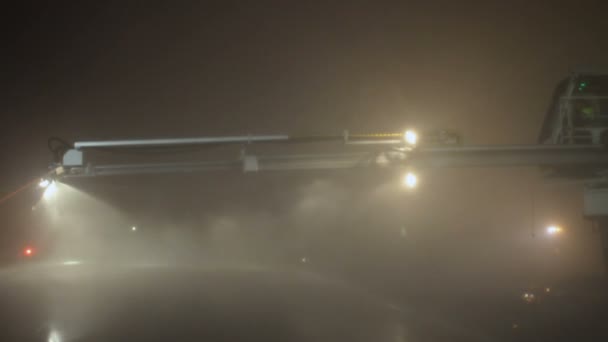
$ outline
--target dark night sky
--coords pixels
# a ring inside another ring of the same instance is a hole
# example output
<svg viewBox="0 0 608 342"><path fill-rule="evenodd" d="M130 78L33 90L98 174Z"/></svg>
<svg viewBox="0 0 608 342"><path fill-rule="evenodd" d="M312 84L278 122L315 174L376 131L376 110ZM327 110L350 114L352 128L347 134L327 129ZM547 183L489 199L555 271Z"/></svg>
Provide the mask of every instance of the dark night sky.
<svg viewBox="0 0 608 342"><path fill-rule="evenodd" d="M128 1L94 3L66 2L32 3L4 13L0 103L3 116L0 190L5 191L40 173L51 159L46 147L47 136L60 136L70 140L256 133L301 133L355 131L399 131L406 125L424 128L451 128L460 131L467 143L534 143L554 86L575 66L604 66L608 60L607 23L599 2L561 6L530 4L526 2L480 2L432 1L387 3L352 1L328 4L286 1L263 5L258 1L209 3ZM422 213L410 224L448 227L440 230L448 238L465 232L472 240L500 241L505 228L514 232L500 254L515 254L530 230L530 183L541 190L537 200L552 199L538 208L539 222L552 213L559 213L562 219L580 226L578 251L595 250L595 238L580 225L580 192L566 185L555 189L538 184L528 170L464 171L435 171L432 190L418 196L408 213ZM269 192L268 207L278 206L289 177L279 176L277 188ZM578 252L573 259L586 262L590 270L598 270L596 252ZM461 201L464 192L469 201Z"/></svg>
<svg viewBox="0 0 608 342"><path fill-rule="evenodd" d="M30 6L6 13L2 92L3 111L10 120L3 126L8 145L19 142L20 162L8 164L9 184L27 169L44 164L45 138L55 134L69 139L266 132L307 132L353 130L383 130L409 125L458 128L471 143L533 143L554 84L576 65L599 65L606 60L605 37L606 26L592 6L572 5L566 7L506 4L472 4L427 2L393 5L359 2L342 5L223 3L219 5L182 2L170 5L153 5L148 2L115 2L93 5L61 3ZM13 159L5 148L3 162Z"/></svg>

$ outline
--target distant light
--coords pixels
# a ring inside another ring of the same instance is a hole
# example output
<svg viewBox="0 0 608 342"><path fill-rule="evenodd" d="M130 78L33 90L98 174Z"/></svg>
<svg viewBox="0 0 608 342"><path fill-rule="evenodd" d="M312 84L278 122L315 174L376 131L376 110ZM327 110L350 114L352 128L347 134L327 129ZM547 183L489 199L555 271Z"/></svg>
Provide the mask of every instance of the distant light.
<svg viewBox="0 0 608 342"><path fill-rule="evenodd" d="M411 145L416 145L417 141L417 134L415 131L411 130L406 130L403 136L404 141L408 144Z"/></svg>
<svg viewBox="0 0 608 342"><path fill-rule="evenodd" d="M49 335L47 341L48 342L62 342L63 340L61 336L57 331L53 330L49 333Z"/></svg>
<svg viewBox="0 0 608 342"><path fill-rule="evenodd" d="M536 299L534 294L526 292L522 296L522 298L525 302L530 303L534 302L535 300Z"/></svg>
<svg viewBox="0 0 608 342"><path fill-rule="evenodd" d="M47 179L41 179L41 180L38 185L41 188L45 188L49 186L51 182Z"/></svg>
<svg viewBox="0 0 608 342"><path fill-rule="evenodd" d="M402 182L405 187L412 189L416 187L418 182L417 175L412 172L407 172L403 177L403 178Z"/></svg>
<svg viewBox="0 0 608 342"><path fill-rule="evenodd" d="M58 189L57 188L57 184L54 182L56 181L52 181L46 188L43 194L43 198L46 200L50 200L51 199L55 196Z"/></svg>
<svg viewBox="0 0 608 342"><path fill-rule="evenodd" d="M302 263L307 263L308 262L308 258L306 257L302 257L301 260Z"/></svg>
<svg viewBox="0 0 608 342"><path fill-rule="evenodd" d="M137 229L137 227L136 226L132 226L131 229L132 231L136 231Z"/></svg>
<svg viewBox="0 0 608 342"><path fill-rule="evenodd" d="M552 226L548 226L546 229L547 234L551 235L555 235L560 233L564 230L560 227L555 225L550 225Z"/></svg>
<svg viewBox="0 0 608 342"><path fill-rule="evenodd" d="M551 292L551 288L550 287L546 287L548 288L545 288L545 292L547 293Z"/></svg>
<svg viewBox="0 0 608 342"><path fill-rule="evenodd" d="M26 247L23 251L23 253L24 255L30 257L28 256L33 256L35 252L33 248L31 247Z"/></svg>
<svg viewBox="0 0 608 342"><path fill-rule="evenodd" d="M80 265L81 263L80 261L74 260L69 260L64 262L63 261L63 265L69 266L72 265Z"/></svg>

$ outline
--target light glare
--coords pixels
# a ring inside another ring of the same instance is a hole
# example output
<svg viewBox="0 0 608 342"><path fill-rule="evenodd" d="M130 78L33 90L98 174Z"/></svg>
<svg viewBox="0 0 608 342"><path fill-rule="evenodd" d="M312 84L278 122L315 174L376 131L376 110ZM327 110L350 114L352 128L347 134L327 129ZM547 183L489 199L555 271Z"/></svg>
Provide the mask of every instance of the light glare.
<svg viewBox="0 0 608 342"><path fill-rule="evenodd" d="M417 176L412 172L408 172L404 175L403 180L403 185L406 187L411 189L416 187L418 182Z"/></svg>
<svg viewBox="0 0 608 342"><path fill-rule="evenodd" d="M47 179L43 179L38 183L40 184L38 184L40 188L45 188L49 186L50 185L50 181Z"/></svg>
<svg viewBox="0 0 608 342"><path fill-rule="evenodd" d="M560 233L563 231L561 227L554 225L552 225L547 227L546 232L550 235L555 235Z"/></svg>
<svg viewBox="0 0 608 342"><path fill-rule="evenodd" d="M407 130L404 134L404 140L407 144L412 145L416 145L417 141L417 134L415 131L411 130Z"/></svg>
<svg viewBox="0 0 608 342"><path fill-rule="evenodd" d="M46 200L48 200L52 199L55 195L57 191L57 186L55 182L53 181L47 186L43 194L43 198Z"/></svg>
<svg viewBox="0 0 608 342"><path fill-rule="evenodd" d="M27 247L23 250L23 254L28 257L33 255L34 253L34 249L31 247Z"/></svg>
<svg viewBox="0 0 608 342"><path fill-rule="evenodd" d="M47 341L50 342L62 342L63 340L61 336L57 331L53 330L50 331Z"/></svg>

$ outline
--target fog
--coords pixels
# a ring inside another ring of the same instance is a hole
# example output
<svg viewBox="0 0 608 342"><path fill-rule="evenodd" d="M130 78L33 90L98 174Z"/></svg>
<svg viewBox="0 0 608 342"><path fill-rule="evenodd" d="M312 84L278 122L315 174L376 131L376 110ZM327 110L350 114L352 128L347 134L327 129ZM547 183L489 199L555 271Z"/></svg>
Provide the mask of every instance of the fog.
<svg viewBox="0 0 608 342"><path fill-rule="evenodd" d="M446 280L453 281L453 290L471 288L500 288L516 284L520 286L532 279L550 279L602 271L594 265L600 251L591 251L572 241L554 241L545 236L543 223L553 214L544 209L542 202L546 191L567 191L571 185L545 183L532 193L527 184L537 183L538 171L528 169L513 169L508 172L492 170L478 171L476 177L460 170L450 170L454 181L441 180L441 172L427 172L421 180L420 188L413 191L401 187L398 171L302 172L260 174L221 174L174 176L119 177L77 179L58 184L58 190L52 198L42 198L34 210L40 236L44 236L41 253L54 262L74 261L128 265L165 265L215 268L234 267L300 271L310 272L370 288L439 286ZM587 245L594 233L581 221L578 229L569 232ZM521 186L500 185L515 176L521 180ZM460 182L475 182L466 194L462 193ZM542 204L518 203L522 197ZM210 183L218 190L208 191Z"/></svg>
<svg viewBox="0 0 608 342"><path fill-rule="evenodd" d="M49 135L70 141L265 134L301 135L388 132L414 128L421 132L445 129L457 131L465 144L535 144L554 86L578 66L601 67L608 58L605 40L606 22L601 4L414 2L284 2L263 5L258 2L124 2L24 4L18 9L5 11L0 101L3 118L0 153L3 194L44 173L53 159L46 146ZM241 290L240 284L260 285L271 298L287 278L308 289L322 281L365 294L404 310L438 312L466 324L510 334L530 322L531 341L536 331L586 331L584 322L604 329L600 320L584 320L580 317L603 317L604 298L586 288L605 272L597 232L582 215L582 185L547 178L537 169L527 168L419 170L419 185L413 192L400 186L403 169L266 172L245 174L233 171L195 174L145 175L60 179L55 197L45 199L40 189L29 189L1 208L3 232L0 242L1 285L11 285L12 271L32 276L35 289L45 288L45 276L101 274L117 269L125 276L115 280L78 286L49 288L73 290L83 302L101 306L106 298L135 298L133 306L152 298L169 300L164 287L137 297L138 286L162 284L178 293L190 280L192 272L173 283L163 271L200 270L202 284L217 270L254 271L246 275L277 272L275 288L246 276L219 280L212 289L230 288L227 298ZM192 156L179 153L100 153L86 163L100 164L222 159L226 160L247 154L350 152L348 146L251 146L202 149ZM557 297L521 310L523 290L550 287ZM14 308L25 316L35 296L25 291L24 302L5 305L7 323ZM119 286L124 283L132 287L124 297L95 295L104 285ZM550 224L562 224L565 234L554 240L543 231ZM387 337L402 337L401 324L389 325ZM340 316L347 326L357 326L336 311L308 323ZM155 309L189 307L189 298L173 306L163 302ZM31 259L21 253L25 244L36 249ZM147 278L129 267L145 269L158 277ZM581 282L567 291L559 288L573 279ZM60 295L57 306L67 303L70 293ZM273 310L269 320L285 321ZM78 305L68 317L78 321ZM529 313L544 310L548 314L535 316ZM198 283L189 290L206 287Z"/></svg>
<svg viewBox="0 0 608 342"><path fill-rule="evenodd" d="M165 312L172 312L170 327L191 334L189 320L203 317L216 323L218 315L231 315L230 324L243 324L256 312L255 321L272 328L273 336L301 331L347 331L361 340L371 336L392 340L411 336L448 336L447 340L487 340L486 329L503 334L524 318L515 305L526 288L551 286L556 293L569 293L558 285L560 279L596 272L590 265L599 256L572 242L592 243L593 235L582 223L574 239L557 241L548 238L538 224L555 215L542 204L546 198L571 190L574 185L561 182L539 182L537 169L487 170L450 170L425 171L416 190L406 190L400 185L400 170L365 170L244 174L231 172L210 174L67 178L58 183L54 196L42 196L31 212L36 221L37 256L0 273L4 285L27 283L16 298L37 298L44 303L52 324L51 332L75 339L109 325L116 331L147 322ZM123 300L137 317L118 323L113 316ZM268 331L246 326L237 331L265 336ZM202 301L204 310L193 317L191 306ZM534 196L537 203L533 207L518 200ZM516 178L521 182L517 187L505 181ZM462 193L462 183L472 184L466 193ZM476 309L463 315L463 305ZM361 324L359 330L348 328L351 324ZM139 302L149 303L149 309L143 309ZM440 177L449 171L451 180ZM529 184L541 184L531 191Z"/></svg>

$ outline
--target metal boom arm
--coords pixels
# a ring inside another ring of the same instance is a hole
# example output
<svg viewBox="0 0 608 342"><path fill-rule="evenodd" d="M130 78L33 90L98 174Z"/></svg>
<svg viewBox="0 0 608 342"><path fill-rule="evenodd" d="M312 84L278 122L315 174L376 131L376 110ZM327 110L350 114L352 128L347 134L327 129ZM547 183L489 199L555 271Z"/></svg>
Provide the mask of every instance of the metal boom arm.
<svg viewBox="0 0 608 342"><path fill-rule="evenodd" d="M418 169L441 167L490 167L521 166L608 166L608 149L595 145L570 146L558 145L493 145L434 147L421 146L414 148L404 143L399 134L383 134L349 135L346 130L343 135L303 137L291 137L287 135L238 136L129 140L75 142L73 149L68 150L64 155L61 167L64 176L92 176L184 172L197 172L227 170L242 170L246 172L305 169L337 169L380 166L406 166ZM252 144L257 143L330 142L332 141L357 146L358 152L347 151L343 153L319 154L255 155L243 153L240 158L225 160L195 160L189 161L99 165L91 161L84 163L84 153L89 151L126 149L143 151L152 148L178 147L200 145Z"/></svg>

